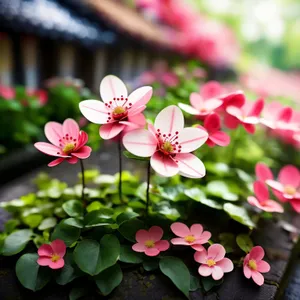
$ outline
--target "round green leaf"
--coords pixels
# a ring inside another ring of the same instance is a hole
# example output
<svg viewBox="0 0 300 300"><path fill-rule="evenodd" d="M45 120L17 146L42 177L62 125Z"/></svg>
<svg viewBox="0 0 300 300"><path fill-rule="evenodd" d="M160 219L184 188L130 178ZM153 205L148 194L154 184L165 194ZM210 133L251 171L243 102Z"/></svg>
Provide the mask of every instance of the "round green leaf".
<svg viewBox="0 0 300 300"><path fill-rule="evenodd" d="M239 196L231 192L229 187L225 182L215 180L217 181L212 181L208 183L207 188L206 186L207 193L213 196L221 198L228 201L237 201Z"/></svg>
<svg viewBox="0 0 300 300"><path fill-rule="evenodd" d="M194 200L212 208L221 210L223 209L223 205L220 203L216 201L211 199L207 199L204 193L198 188L192 188L184 191L185 195Z"/></svg>
<svg viewBox="0 0 300 300"><path fill-rule="evenodd" d="M211 277L201 277L201 280L204 291L207 292L209 291L216 286L218 286L223 283L224 278L223 278L219 280L215 280Z"/></svg>
<svg viewBox="0 0 300 300"><path fill-rule="evenodd" d="M24 255L20 257L16 264L16 274L20 282L25 288L35 291L42 289L49 281L51 277L51 272L49 268L44 267L40 267L37 263L38 255L34 253L24 254Z"/></svg>
<svg viewBox="0 0 300 300"><path fill-rule="evenodd" d="M29 215L25 217L23 217L23 222L31 228L35 228L39 226L43 219L43 216L39 214L32 214L30 215Z"/></svg>
<svg viewBox="0 0 300 300"><path fill-rule="evenodd" d="M63 240L68 247L72 245L73 243L77 241L80 236L80 228L68 225L66 222L66 220L63 220L56 226L52 234L51 239L52 240L59 239Z"/></svg>
<svg viewBox="0 0 300 300"><path fill-rule="evenodd" d="M16 219L11 219L7 221L4 226L4 231L8 234L12 233L15 228L19 225L20 225L20 221Z"/></svg>
<svg viewBox="0 0 300 300"><path fill-rule="evenodd" d="M184 263L183 262L183 261L176 257L162 257L160 260L159 265L160 269L162 272L164 274L171 279L171 280L180 291L188 298L189 298L190 281L190 274L188 269Z"/></svg>
<svg viewBox="0 0 300 300"><path fill-rule="evenodd" d="M105 296L109 294L122 282L123 276L122 270L118 264L116 264L105 270L98 275L94 277L97 286L103 295Z"/></svg>
<svg viewBox="0 0 300 300"><path fill-rule="evenodd" d="M64 285L72 281L76 278L80 276L82 273L80 275L80 272L74 262L72 253L66 253L68 254L64 257L65 263L64 267L61 269L56 278L56 282L60 285Z"/></svg>
<svg viewBox="0 0 300 300"><path fill-rule="evenodd" d="M51 217L44 219L40 224L38 228L38 229L42 231L48 229L53 228L57 223L57 222L56 218L52 217Z"/></svg>
<svg viewBox="0 0 300 300"><path fill-rule="evenodd" d="M137 231L144 228L145 226L143 222L137 219L132 219L123 223L118 229L119 232L127 239L132 242L135 242L135 235Z"/></svg>
<svg viewBox="0 0 300 300"><path fill-rule="evenodd" d="M101 209L102 210L95 210L90 212L86 215L84 219L84 223L86 228L102 226L106 226L114 223L114 222L111 218L107 213L107 212Z"/></svg>
<svg viewBox="0 0 300 300"><path fill-rule="evenodd" d="M249 216L247 210L243 207L235 205L231 203L225 203L223 207L224 211L225 211L229 214L231 218L238 222L251 228L255 227L255 225L254 223Z"/></svg>
<svg viewBox="0 0 300 300"><path fill-rule="evenodd" d="M118 215L116 219L116 222L119 226L126 221L130 220L131 219L135 218L139 216L140 215L136 213L131 211L128 211L124 212Z"/></svg>
<svg viewBox="0 0 300 300"><path fill-rule="evenodd" d="M143 258L142 253L138 253L132 250L132 247L127 245L121 245L120 254L120 258L118 259L122 262L127 263L137 264L142 262L143 260Z"/></svg>
<svg viewBox="0 0 300 300"><path fill-rule="evenodd" d="M67 225L72 226L78 228L83 228L84 226L82 221L74 218L69 218L64 220L64 224Z"/></svg>
<svg viewBox="0 0 300 300"><path fill-rule="evenodd" d="M66 202L62 205L62 206L64 210L69 216L74 217L78 217L82 216L84 211L82 202L78 200L70 200Z"/></svg>
<svg viewBox="0 0 300 300"><path fill-rule="evenodd" d="M119 258L120 254L120 245L119 241L117 237L111 234L105 234L100 241L100 272L110 267L116 263Z"/></svg>
<svg viewBox="0 0 300 300"><path fill-rule="evenodd" d="M159 265L159 259L155 257L152 257L152 258L144 260L143 263L143 268L147 271L153 271L157 269L158 269Z"/></svg>
<svg viewBox="0 0 300 300"><path fill-rule="evenodd" d="M238 245L244 252L249 253L250 251L253 247L253 243L249 235L245 234L239 234L236 239L236 241Z"/></svg>
<svg viewBox="0 0 300 300"><path fill-rule="evenodd" d="M86 208L87 212L92 212L90 211L98 210L103 207L103 204L101 202L97 201L93 201L93 202L89 204Z"/></svg>
<svg viewBox="0 0 300 300"><path fill-rule="evenodd" d="M4 244L2 250L2 255L6 256L10 256L18 253L22 251L30 240L32 239L33 232L29 229L23 229L14 232L8 236L7 237L4 242Z"/></svg>

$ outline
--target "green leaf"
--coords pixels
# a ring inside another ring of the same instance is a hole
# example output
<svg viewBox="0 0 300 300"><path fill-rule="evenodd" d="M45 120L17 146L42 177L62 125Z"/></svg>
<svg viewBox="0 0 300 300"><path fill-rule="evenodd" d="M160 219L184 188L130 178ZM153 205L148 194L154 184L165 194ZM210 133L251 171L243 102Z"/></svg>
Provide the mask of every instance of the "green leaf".
<svg viewBox="0 0 300 300"><path fill-rule="evenodd" d="M162 257L160 260L159 265L160 269L162 272L164 274L171 279L171 280L180 291L188 298L189 298L190 281L190 274L188 269L184 263L183 262L183 261L176 257Z"/></svg>
<svg viewBox="0 0 300 300"><path fill-rule="evenodd" d="M101 175L96 178L95 178L94 182L95 184L104 185L111 185L115 183L115 180L116 182L115 176L111 175L103 174L105 175Z"/></svg>
<svg viewBox="0 0 300 300"><path fill-rule="evenodd" d="M23 222L31 228L35 228L39 226L39 225L42 221L43 220L43 216L39 214L32 214L30 215L29 215L25 217L23 217Z"/></svg>
<svg viewBox="0 0 300 300"><path fill-rule="evenodd" d="M69 218L64 220L64 224L67 225L72 226L78 228L83 228L84 226L83 222L80 220L73 218Z"/></svg>
<svg viewBox="0 0 300 300"><path fill-rule="evenodd" d="M77 300L81 298L89 293L89 289L86 288L86 286L76 286L72 288L69 294L69 300Z"/></svg>
<svg viewBox="0 0 300 300"><path fill-rule="evenodd" d="M64 241L67 247L71 246L73 243L77 241L80 236L80 228L79 228L72 226L69 225L65 223L67 221L63 220L56 226L52 234L51 239L51 240L60 239Z"/></svg>
<svg viewBox="0 0 300 300"><path fill-rule="evenodd" d="M132 219L123 223L118 229L119 232L128 240L132 242L136 242L135 237L137 231L141 229L144 229L145 226L143 222L137 219Z"/></svg>
<svg viewBox="0 0 300 300"><path fill-rule="evenodd" d="M20 282L25 288L35 291L42 289L50 280L51 276L51 271L47 268L41 267L37 264L38 254L33 253L25 254L19 258L16 264L16 274Z"/></svg>
<svg viewBox="0 0 300 300"><path fill-rule="evenodd" d="M190 278L191 278L190 281L190 291L197 291L200 287L200 285L199 278L191 275Z"/></svg>
<svg viewBox="0 0 300 300"><path fill-rule="evenodd" d="M84 211L82 202L78 200L70 200L66 202L62 205L62 206L64 210L69 216L74 217L80 217L83 215Z"/></svg>
<svg viewBox="0 0 300 300"><path fill-rule="evenodd" d="M237 201L239 196L231 192L229 187L224 181L220 181L216 180L217 181L210 181L206 187L207 193L213 196L221 198L228 201Z"/></svg>
<svg viewBox="0 0 300 300"><path fill-rule="evenodd" d="M201 280L203 288L205 292L209 292L210 290L216 286L218 286L222 284L224 279L225 278L223 278L219 280L215 280L211 277L201 277Z"/></svg>
<svg viewBox="0 0 300 300"><path fill-rule="evenodd" d="M143 261L143 268L147 271L153 271L159 268L159 259L155 257L153 257L148 259L147 259Z"/></svg>
<svg viewBox="0 0 300 300"><path fill-rule="evenodd" d="M42 231L48 229L55 227L55 226L57 223L57 222L56 218L52 217L50 217L45 219L40 223L40 224L38 228L38 229Z"/></svg>
<svg viewBox="0 0 300 300"><path fill-rule="evenodd" d="M249 235L245 234L239 234L236 238L236 242L240 248L241 249L246 253L249 253L250 251L253 247L253 243Z"/></svg>
<svg viewBox="0 0 300 300"><path fill-rule="evenodd" d="M236 242L234 234L225 232L226 233L223 233L219 234L220 243L223 245L226 251L226 253L230 253L233 252L236 247Z"/></svg>
<svg viewBox="0 0 300 300"><path fill-rule="evenodd" d="M94 201L86 207L87 212L91 212L92 211L101 209L103 206L104 205L100 203L102 202L96 201Z"/></svg>
<svg viewBox="0 0 300 300"><path fill-rule="evenodd" d="M225 211L229 214L231 218L238 222L251 228L255 227L255 225L254 223L249 216L247 210L243 207L235 205L231 203L225 203L223 207L224 211Z"/></svg>
<svg viewBox="0 0 300 300"><path fill-rule="evenodd" d="M65 257L64 256L65 263L63 268L61 269L56 278L56 282L60 285L64 285L72 281L81 275L79 270L77 268L73 259L73 254L71 253L67 253Z"/></svg>
<svg viewBox="0 0 300 300"><path fill-rule="evenodd" d="M110 267L115 264L118 260L120 255L120 245L119 241L117 237L111 234L105 234L100 241L100 262L101 260L100 268L100 272Z"/></svg>
<svg viewBox="0 0 300 300"><path fill-rule="evenodd" d="M12 233L5 239L4 244L2 250L2 255L6 256L10 256L18 253L22 251L30 240L32 239L33 232L29 229L21 229L23 230L19 230Z"/></svg>
<svg viewBox="0 0 300 300"><path fill-rule="evenodd" d="M123 151L124 156L130 159L132 159L144 161L148 161L151 159L148 157L140 157L133 154L128 151Z"/></svg>
<svg viewBox="0 0 300 300"><path fill-rule="evenodd" d="M121 245L120 251L120 255L119 260L122 262L127 263L138 264L142 262L143 261L143 257L142 253L138 253L132 250L132 247L127 245Z"/></svg>
<svg viewBox="0 0 300 300"><path fill-rule="evenodd" d="M206 168L208 173L212 173L218 175L219 177L224 176L228 176L230 169L228 165L224 163L218 162L217 163L213 162L206 162L205 165Z"/></svg>
<svg viewBox="0 0 300 300"><path fill-rule="evenodd" d="M4 226L4 231L8 234L12 233L15 228L20 224L20 221L16 219L11 219L7 221Z"/></svg>
<svg viewBox="0 0 300 300"><path fill-rule="evenodd" d="M122 282L123 276L122 270L118 264L116 264L105 270L98 275L94 277L96 284L98 288L104 296L108 295L109 294Z"/></svg>
<svg viewBox="0 0 300 300"><path fill-rule="evenodd" d="M91 227L106 226L114 223L114 222L106 212L101 209L102 210L97 210L89 212L85 217L84 220L85 227L89 228Z"/></svg>
<svg viewBox="0 0 300 300"><path fill-rule="evenodd" d="M116 221L116 222L119 226L125 222L131 219L135 218L139 216L140 215L136 213L131 211L126 211L122 213L117 216Z"/></svg>
<svg viewBox="0 0 300 300"><path fill-rule="evenodd" d="M141 184L140 184L136 190L136 191L135 195L139 198L144 201L146 201L146 195L147 183L145 182Z"/></svg>

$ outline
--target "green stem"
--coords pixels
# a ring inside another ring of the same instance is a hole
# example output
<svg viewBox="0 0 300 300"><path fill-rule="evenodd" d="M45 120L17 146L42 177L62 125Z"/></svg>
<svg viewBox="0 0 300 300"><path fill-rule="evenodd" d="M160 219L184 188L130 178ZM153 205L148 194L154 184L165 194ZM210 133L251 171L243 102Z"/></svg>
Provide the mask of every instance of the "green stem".
<svg viewBox="0 0 300 300"><path fill-rule="evenodd" d="M151 173L150 162L149 160L147 167L147 181L146 198L146 218L148 215L149 206L150 200L150 196L149 192L150 184L150 177Z"/></svg>
<svg viewBox="0 0 300 300"><path fill-rule="evenodd" d="M81 196L83 205L85 206L86 203L85 202L84 192L85 186L85 182L84 167L83 162L80 158L81 173L82 177L81 175L82 179L82 194Z"/></svg>
<svg viewBox="0 0 300 300"><path fill-rule="evenodd" d="M123 203L122 194L122 151L121 138L119 138L118 145L119 162L119 182L118 186L119 196L119 200L122 204Z"/></svg>

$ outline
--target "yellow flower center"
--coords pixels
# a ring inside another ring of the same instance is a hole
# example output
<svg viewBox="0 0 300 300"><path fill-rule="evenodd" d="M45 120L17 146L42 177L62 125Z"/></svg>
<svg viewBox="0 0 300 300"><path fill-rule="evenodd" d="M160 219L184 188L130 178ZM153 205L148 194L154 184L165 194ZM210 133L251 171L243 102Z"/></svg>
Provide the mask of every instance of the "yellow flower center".
<svg viewBox="0 0 300 300"><path fill-rule="evenodd" d="M257 270L257 265L255 260L249 260L248 264L249 268L253 270Z"/></svg>
<svg viewBox="0 0 300 300"><path fill-rule="evenodd" d="M189 235L184 238L186 242L191 243L195 241L196 240L194 236L193 235Z"/></svg>
<svg viewBox="0 0 300 300"><path fill-rule="evenodd" d="M152 240L146 240L148 241L144 241L146 242L144 243L147 248L153 248L155 246L155 242Z"/></svg>
<svg viewBox="0 0 300 300"><path fill-rule="evenodd" d="M216 263L213 259L208 259L206 262L209 267L211 267L217 264Z"/></svg>
<svg viewBox="0 0 300 300"><path fill-rule="evenodd" d="M161 148L164 152L171 153L174 151L173 145L172 145L170 141L167 141L163 143L161 147Z"/></svg>
<svg viewBox="0 0 300 300"><path fill-rule="evenodd" d="M52 254L51 258L52 262L57 262L60 258L61 257L57 254L56 253Z"/></svg>
<svg viewBox="0 0 300 300"><path fill-rule="evenodd" d="M73 143L69 143L64 146L63 151L65 154L69 154L71 152L75 149L75 145Z"/></svg>
<svg viewBox="0 0 300 300"><path fill-rule="evenodd" d="M116 115L124 113L126 110L125 108L121 106L117 106L115 109L114 107L113 114L117 114Z"/></svg>
<svg viewBox="0 0 300 300"><path fill-rule="evenodd" d="M289 195L294 195L296 192L296 188L290 185L286 185L284 188L284 193L288 194Z"/></svg>

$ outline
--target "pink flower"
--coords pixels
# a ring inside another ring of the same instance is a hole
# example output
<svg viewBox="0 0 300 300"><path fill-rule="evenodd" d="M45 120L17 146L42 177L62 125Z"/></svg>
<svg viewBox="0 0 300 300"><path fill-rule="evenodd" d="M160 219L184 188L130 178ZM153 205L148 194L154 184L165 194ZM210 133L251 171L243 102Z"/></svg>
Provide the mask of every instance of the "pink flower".
<svg viewBox="0 0 300 300"><path fill-rule="evenodd" d="M246 100L243 91L237 90L238 91L231 92L220 96L220 98L223 102L222 107L221 105L220 109L226 112L227 107L232 106L239 107L239 108L243 106L245 104Z"/></svg>
<svg viewBox="0 0 300 300"><path fill-rule="evenodd" d="M48 99L48 95L46 91L40 89L40 90L27 89L26 91L28 96L34 96L38 98L39 102L41 105L45 105L47 103Z"/></svg>
<svg viewBox="0 0 300 300"><path fill-rule="evenodd" d="M214 113L207 116L204 121L204 126L203 128L200 124L196 127L207 131L208 135L208 139L206 142L207 146L214 147L215 145L224 146L228 146L230 142L230 136L228 135L224 132L220 131L221 127L221 123L220 118L217 114Z"/></svg>
<svg viewBox="0 0 300 300"><path fill-rule="evenodd" d="M170 242L174 245L185 245L190 246L194 249L198 251L200 251L204 250L203 244L207 243L208 241L211 237L211 233L207 231L203 231L203 229L202 225L198 224L193 224L190 228L190 230L185 224L178 222L176 222L171 225L171 229L174 234L180 237L178 238L173 238Z"/></svg>
<svg viewBox="0 0 300 300"><path fill-rule="evenodd" d="M1 85L0 86L0 97L2 97L7 100L12 99L15 97L15 90L13 88Z"/></svg>
<svg viewBox="0 0 300 300"><path fill-rule="evenodd" d="M63 124L55 122L48 122L45 126L45 134L47 138L51 143L39 142L33 145L40 151L48 155L52 156L59 157L48 164L49 168L55 166L59 164L65 160L72 164L77 163L78 159L85 159L89 157L91 152L91 148L89 146L85 146L88 140L88 136L86 132L80 130L78 124L72 119L66 119Z"/></svg>
<svg viewBox="0 0 300 300"><path fill-rule="evenodd" d="M244 259L243 268L243 269L245 277L249 279L251 277L256 284L260 286L263 285L264 281L264 276L260 273L265 273L270 271L270 266L267 262L262 260L265 254L263 248L260 246L256 246L251 249L251 250L249 254L248 253Z"/></svg>
<svg viewBox="0 0 300 300"><path fill-rule="evenodd" d="M251 196L250 195L247 199L248 203L259 208L260 209L267 212L277 212L281 213L284 211L282 206L278 203L276 201L272 200L269 199L269 193L268 189L264 183L260 181L255 181L253 185L254 187L254 192L256 196L257 197Z"/></svg>
<svg viewBox="0 0 300 300"><path fill-rule="evenodd" d="M273 179L274 178L272 172L268 166L263 163L257 163L255 167L255 172L257 179L264 182L269 179Z"/></svg>
<svg viewBox="0 0 300 300"><path fill-rule="evenodd" d="M64 267L64 261L63 257L65 256L66 252L66 246L63 240L57 239L48 244L42 244L38 250L39 259L38 257L37 263L41 266L48 266L52 269L59 269Z"/></svg>
<svg viewBox="0 0 300 300"><path fill-rule="evenodd" d="M214 81L210 81L203 85L201 89L200 94L193 92L190 96L190 100L191 106L183 103L179 103L179 107L188 113L194 115L201 116L205 116L211 113L223 104L223 101L217 98L222 94L222 87L218 82Z"/></svg>
<svg viewBox="0 0 300 300"><path fill-rule="evenodd" d="M163 231L161 227L157 226L153 226L148 230L150 231L144 230L142 229L137 231L135 238L136 238L137 243L132 246L132 249L137 252L143 252L148 256L156 256L162 251L166 251L169 247L169 242L166 240L161 240L161 239L163 235Z"/></svg>
<svg viewBox="0 0 300 300"><path fill-rule="evenodd" d="M104 139L112 139L120 133L127 127L133 129L143 127L146 123L144 115L141 113L145 108L152 95L152 87L146 86L137 89L128 96L127 88L123 82L117 77L112 75L108 75L101 81L100 88L100 94L103 102L96 100L87 100L80 102L79 107L83 115L90 121L97 124L103 124L100 128L100 136Z"/></svg>
<svg viewBox="0 0 300 300"><path fill-rule="evenodd" d="M194 155L190 153L204 144L208 137L207 131L196 128L184 128L184 118L182 112L177 106L171 105L162 110L156 117L154 125L148 124L148 130L142 129L133 130L126 134L123 139L123 143L126 149L135 155L142 157L151 157L150 163L153 169L162 176L168 177L173 176L179 173L184 176L192 178L200 178L205 176L205 168L201 160Z"/></svg>
<svg viewBox="0 0 300 300"><path fill-rule="evenodd" d="M254 125L258 124L260 121L260 114L263 109L264 105L264 99L260 99L258 100L252 104L253 103L248 103L244 104L241 108L234 106L229 106L226 108L226 112L230 115L225 119L226 125L227 127L233 129L237 128L240 123L245 129L248 133L253 134L255 131L255 127Z"/></svg>
<svg viewBox="0 0 300 300"><path fill-rule="evenodd" d="M212 275L214 280L218 280L222 278L224 274L233 271L233 264L231 260L225 257L225 249L222 245L218 244L214 244L209 247L207 251L205 249L200 252L196 252L194 255L194 259L201 264L198 270L200 275L206 277Z"/></svg>

